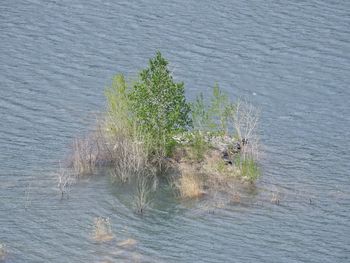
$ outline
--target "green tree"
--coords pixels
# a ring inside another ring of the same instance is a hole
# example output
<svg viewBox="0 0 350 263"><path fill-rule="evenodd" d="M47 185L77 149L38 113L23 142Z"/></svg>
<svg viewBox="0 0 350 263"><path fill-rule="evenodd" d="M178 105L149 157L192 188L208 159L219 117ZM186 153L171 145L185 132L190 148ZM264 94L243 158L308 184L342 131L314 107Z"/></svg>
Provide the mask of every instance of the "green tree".
<svg viewBox="0 0 350 263"><path fill-rule="evenodd" d="M108 121L107 123L107 127L114 135L122 133L124 134L129 133L132 125L132 118L130 110L128 95L128 89L127 84L123 75L118 73L113 79L111 85L106 88L105 95L107 99L107 117Z"/></svg>
<svg viewBox="0 0 350 263"><path fill-rule="evenodd" d="M228 134L231 127L229 127L231 122L230 117L235 111L235 105L230 102L228 95L221 90L217 84L215 84L212 90L212 95L208 103L204 102L204 97L202 93L196 98L195 102L191 103L191 111L194 129L195 131L210 132L224 134Z"/></svg>
<svg viewBox="0 0 350 263"><path fill-rule="evenodd" d="M168 64L167 60L163 58L160 52L157 52L155 57L149 60L149 64L147 68L143 70L139 73L139 79L132 88L129 97L131 104L131 108L135 116L136 121L141 130L153 138L157 146L165 146L167 152L174 143L172 136L180 132L186 131L191 125L191 120L189 116L190 111L190 107L186 100L184 93L184 82L178 83L174 82L173 78L167 66Z"/></svg>

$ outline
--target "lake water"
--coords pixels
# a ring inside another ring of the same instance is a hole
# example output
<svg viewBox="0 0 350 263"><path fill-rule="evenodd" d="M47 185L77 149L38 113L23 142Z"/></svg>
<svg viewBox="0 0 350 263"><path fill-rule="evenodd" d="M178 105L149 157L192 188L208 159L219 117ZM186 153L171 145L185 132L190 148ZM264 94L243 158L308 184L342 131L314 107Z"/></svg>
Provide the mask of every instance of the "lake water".
<svg viewBox="0 0 350 263"><path fill-rule="evenodd" d="M6 244L9 254L6 262L349 262L350 249L350 1L343 0L277 1L222 1L173 1L31 0L2 0L0 6L0 242ZM111 185L107 176L94 177L80 181L72 188L69 199L61 200L56 188L56 174L59 161L65 158L73 138L86 132L94 123L95 117L105 106L103 90L117 71L132 76L145 66L158 49L169 61L174 77L184 82L189 100L201 91L207 93L216 81L234 99L244 95L261 109L261 135L264 148L262 163L263 174L255 192L247 195L241 203L223 206L203 200L192 203L175 200L165 189L161 197L154 202L145 216L136 215L124 189ZM116 240L99 245L91 240L93 220L97 216L109 217ZM127 249L116 244L129 238L136 240L137 244ZM273 195L279 195L280 206L270 202Z"/></svg>

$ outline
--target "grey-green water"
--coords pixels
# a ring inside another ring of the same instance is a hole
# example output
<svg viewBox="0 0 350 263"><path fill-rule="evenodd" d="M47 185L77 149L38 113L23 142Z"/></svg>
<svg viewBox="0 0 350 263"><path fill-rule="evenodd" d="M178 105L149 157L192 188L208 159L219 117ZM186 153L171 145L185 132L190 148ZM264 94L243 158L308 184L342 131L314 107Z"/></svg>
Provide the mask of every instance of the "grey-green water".
<svg viewBox="0 0 350 263"><path fill-rule="evenodd" d="M2 0L0 7L0 242L5 243L9 251L8 262L130 262L138 260L142 262L348 262L350 254L350 162L350 102L350 2L325 0L301 1L185 1L102 1L64 0L60 1L28 0ZM73 138L85 132L94 122L95 114L104 108L103 90L115 72L133 74L146 65L157 49L170 60L172 71L176 79L185 81L188 99L201 91L206 92L216 82L234 98L246 96L262 109L261 124L262 141L264 145L263 176L255 193L247 196L240 205L234 204L219 208L206 200L195 203L179 202L165 190L144 217L135 215L126 192L110 185L107 177L96 177L81 181L73 187L69 199L61 200L56 189L55 173L58 167L58 161L64 159ZM93 219L97 216L110 217L116 240L107 244L96 244L91 239ZM137 244L129 249L119 248L116 243L128 238L137 239ZM281 200L280 206L270 203L272 194L279 192Z"/></svg>

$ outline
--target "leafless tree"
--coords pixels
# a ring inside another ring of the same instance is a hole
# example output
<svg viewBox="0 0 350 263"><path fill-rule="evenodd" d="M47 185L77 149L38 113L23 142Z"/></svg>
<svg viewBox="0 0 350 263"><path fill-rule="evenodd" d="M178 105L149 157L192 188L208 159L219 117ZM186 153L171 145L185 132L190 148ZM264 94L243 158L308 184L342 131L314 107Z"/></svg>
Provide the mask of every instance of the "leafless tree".
<svg viewBox="0 0 350 263"><path fill-rule="evenodd" d="M158 184L158 180L156 176L156 171L153 169L148 169L148 170L138 174L136 178L136 191L134 199L134 204L136 209L136 213L143 214L149 205L151 201L152 197L152 193L156 190Z"/></svg>
<svg viewBox="0 0 350 263"><path fill-rule="evenodd" d="M248 156L257 159L259 151L259 138L257 129L259 120L259 111L251 104L245 100L239 100L236 105L236 109L233 115L233 121L235 130L241 145L241 152L244 159Z"/></svg>

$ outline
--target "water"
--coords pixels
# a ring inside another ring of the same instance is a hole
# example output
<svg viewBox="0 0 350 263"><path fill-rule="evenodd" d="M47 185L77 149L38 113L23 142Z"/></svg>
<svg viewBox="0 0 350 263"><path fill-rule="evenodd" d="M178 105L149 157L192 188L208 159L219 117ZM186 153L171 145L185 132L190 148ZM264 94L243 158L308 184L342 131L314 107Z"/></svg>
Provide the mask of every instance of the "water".
<svg viewBox="0 0 350 263"><path fill-rule="evenodd" d="M350 192L349 165L350 131L350 2L325 0L301 1L131 1L84 1L80 0L46 1L35 0L27 1L1 1L0 10L0 211L0 242L5 243L9 251L8 262L267 262L348 262L350 255ZM74 186L68 200L60 200L56 187L55 175L59 160L63 160L73 138L82 134L93 125L96 114L104 108L103 90L115 72L122 72L131 76L145 66L157 49L171 62L171 69L176 79L185 81L188 99L201 91L206 92L216 82L234 98L241 96L249 97L262 111L261 130L264 152L262 164L264 172L256 193L247 197L241 205L228 205L221 209L212 205L208 208L205 200L195 203L175 201L165 189L144 218L134 214L129 198L121 190L111 186L107 177L97 177L84 180ZM91 239L93 220L97 216L110 217L116 241L106 244L96 244ZM128 238L136 239L137 245L127 249L118 247L116 243ZM269 202L273 193L279 193L281 201L279 206Z"/></svg>

